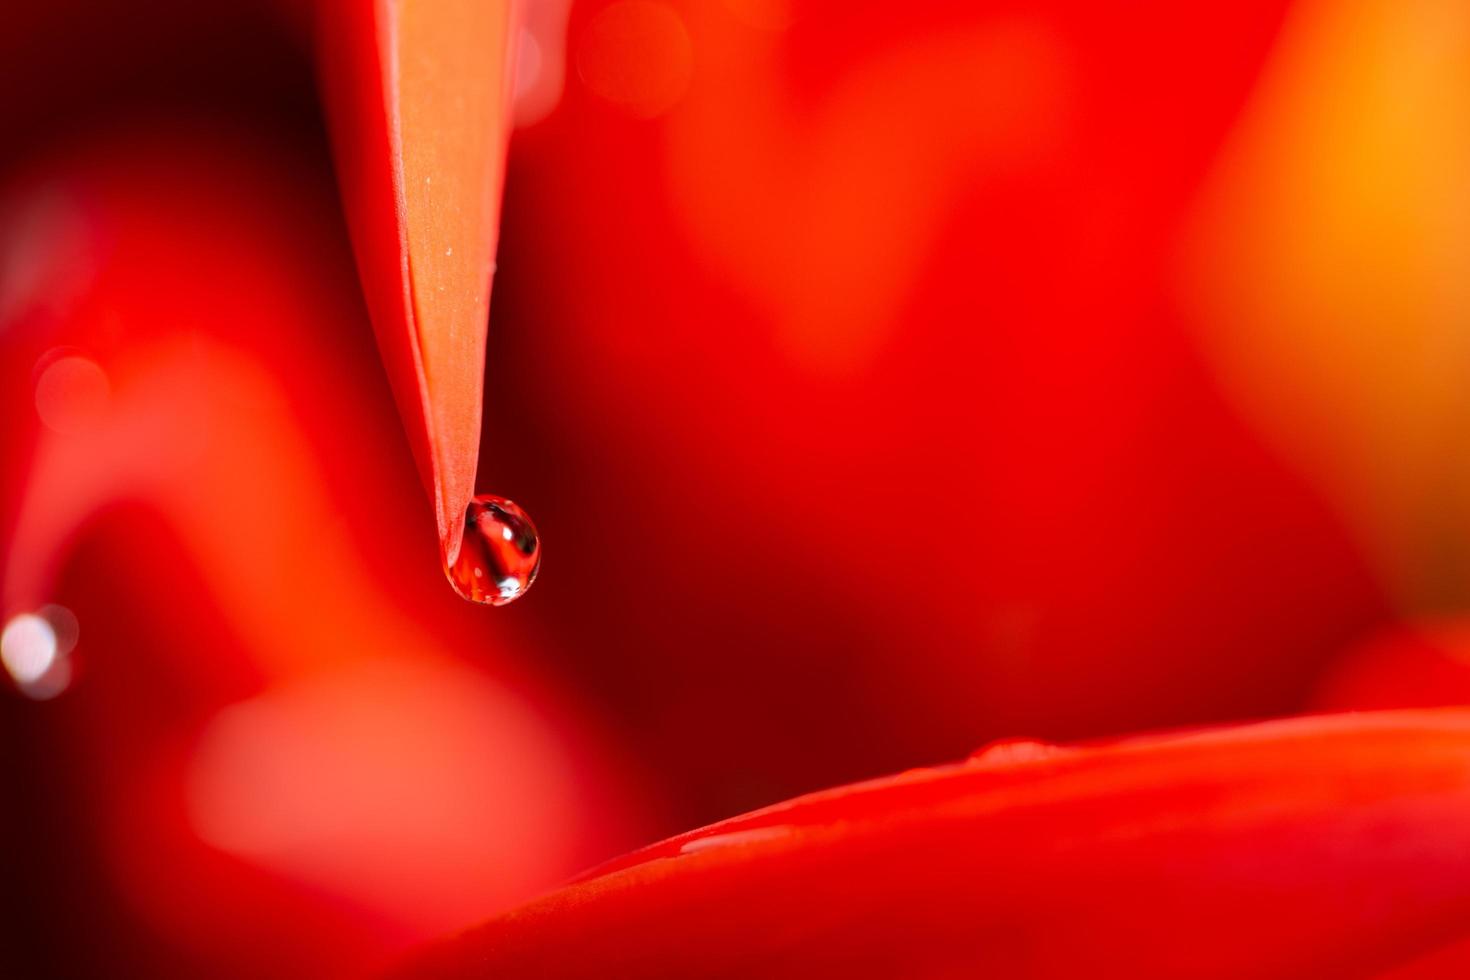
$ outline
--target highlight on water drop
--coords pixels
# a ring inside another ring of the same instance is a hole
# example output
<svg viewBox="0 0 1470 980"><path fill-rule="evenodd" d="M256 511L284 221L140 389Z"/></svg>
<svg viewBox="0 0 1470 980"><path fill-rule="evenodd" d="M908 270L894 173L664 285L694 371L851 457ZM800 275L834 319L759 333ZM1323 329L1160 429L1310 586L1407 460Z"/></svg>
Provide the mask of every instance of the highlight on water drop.
<svg viewBox="0 0 1470 980"><path fill-rule="evenodd" d="M446 567L446 574L457 592L470 601L496 606L504 605L517 599L529 589L539 570L541 558L539 536L529 516L515 503L502 497L487 494L476 497L467 507L463 540L457 559Z"/></svg>

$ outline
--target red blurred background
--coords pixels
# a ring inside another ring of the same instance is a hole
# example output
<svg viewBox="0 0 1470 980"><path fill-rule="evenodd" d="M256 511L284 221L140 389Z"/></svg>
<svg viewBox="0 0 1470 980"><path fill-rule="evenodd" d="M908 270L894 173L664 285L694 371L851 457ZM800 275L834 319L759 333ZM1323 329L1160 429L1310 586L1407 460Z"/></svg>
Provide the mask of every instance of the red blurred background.
<svg viewBox="0 0 1470 980"><path fill-rule="evenodd" d="M503 611L469 607L437 571L433 525L374 347L344 231L300 25L269 6L167 4L145 24L123 4L73 2L18 10L0 42L0 124L0 397L3 401L4 618L58 604L76 617L76 648L1 702L8 950L20 975L290 976L373 968L416 941L477 921L630 846L819 787L956 757L1000 735L1069 739L1361 704L1461 698L1452 683L1401 696L1375 678L1419 670L1381 637L1432 617L1444 670L1462 676L1454 623L1467 598L1465 403L1458 383L1470 298L1459 264L1470 244L1470 13L1447 1L1305 0L1206 5L775 0L618 0L535 7L521 49L522 122L511 148L492 313L480 486L526 505L544 536L546 563L534 592Z"/></svg>

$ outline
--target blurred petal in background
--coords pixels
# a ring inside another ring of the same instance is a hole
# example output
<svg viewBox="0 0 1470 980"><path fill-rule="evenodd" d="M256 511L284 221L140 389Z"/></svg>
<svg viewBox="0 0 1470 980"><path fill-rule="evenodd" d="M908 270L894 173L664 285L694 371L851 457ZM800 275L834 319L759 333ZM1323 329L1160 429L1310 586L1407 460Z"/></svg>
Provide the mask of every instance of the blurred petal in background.
<svg viewBox="0 0 1470 980"><path fill-rule="evenodd" d="M503 910L628 847L821 787L953 758L1002 735L1070 739L1329 709L1464 702L1461 626L1469 594L1461 369L1470 340L1467 282L1470 15L1450 0L1257 0L1199 5L745 0L528 2L514 12L514 118L491 308L478 485L526 504L547 542L545 571L531 595L501 612L468 607L439 573L435 523L374 339L315 92L308 18L293 4L163 4L146 26L121 2L22 5L0 43L0 125L0 406L3 662L16 690L0 706L8 840L6 948L22 975L303 976L379 967L411 944Z"/></svg>

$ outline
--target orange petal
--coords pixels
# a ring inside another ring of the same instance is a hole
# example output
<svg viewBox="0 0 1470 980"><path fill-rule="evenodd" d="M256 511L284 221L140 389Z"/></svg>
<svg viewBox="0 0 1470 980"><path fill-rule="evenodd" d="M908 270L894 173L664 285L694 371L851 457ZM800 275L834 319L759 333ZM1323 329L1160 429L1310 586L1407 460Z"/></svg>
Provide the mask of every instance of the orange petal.
<svg viewBox="0 0 1470 980"><path fill-rule="evenodd" d="M511 5L505 0L356 0L331 0L320 5L318 57L343 198L367 302L404 423L425 481L433 494L443 555L450 560L458 554L464 510L473 494L479 441L486 326L508 126L508 45Z"/></svg>

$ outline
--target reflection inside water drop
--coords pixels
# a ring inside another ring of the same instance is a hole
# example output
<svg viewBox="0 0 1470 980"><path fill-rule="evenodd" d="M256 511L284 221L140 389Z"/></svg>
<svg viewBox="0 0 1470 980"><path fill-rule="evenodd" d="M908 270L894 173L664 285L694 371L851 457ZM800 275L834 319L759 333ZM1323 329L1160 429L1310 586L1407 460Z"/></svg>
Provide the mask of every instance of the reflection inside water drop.
<svg viewBox="0 0 1470 980"><path fill-rule="evenodd" d="M534 582L540 563L540 547L537 532L528 515L512 501L493 495L481 495L473 500L467 508L463 542L457 560L446 568L446 574L457 591L466 599L490 605L504 605L520 597Z"/></svg>

